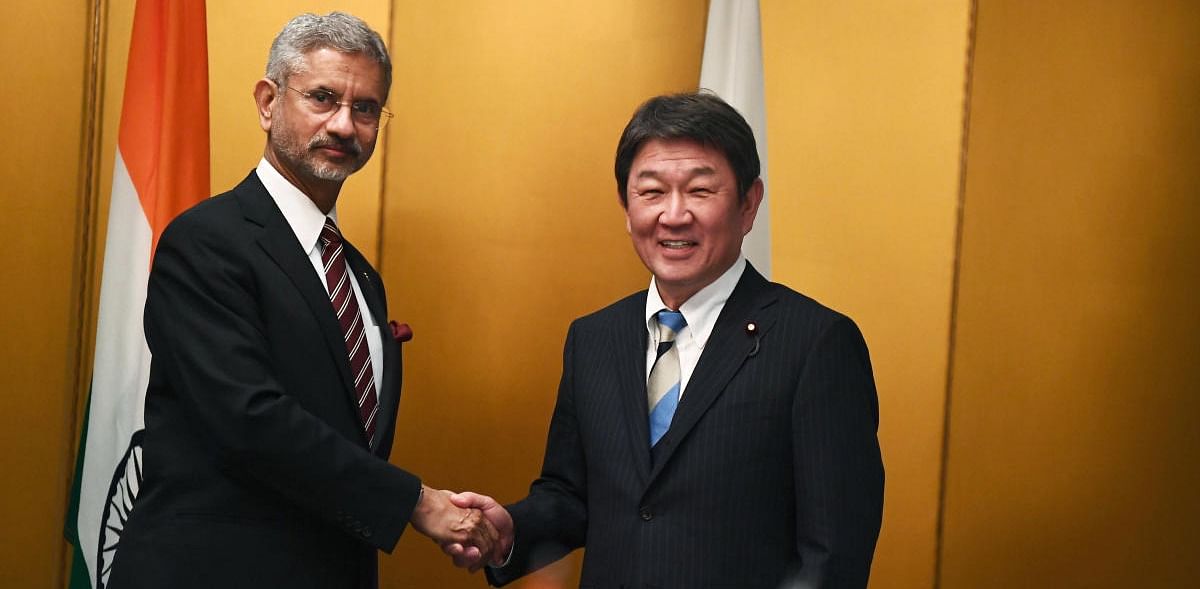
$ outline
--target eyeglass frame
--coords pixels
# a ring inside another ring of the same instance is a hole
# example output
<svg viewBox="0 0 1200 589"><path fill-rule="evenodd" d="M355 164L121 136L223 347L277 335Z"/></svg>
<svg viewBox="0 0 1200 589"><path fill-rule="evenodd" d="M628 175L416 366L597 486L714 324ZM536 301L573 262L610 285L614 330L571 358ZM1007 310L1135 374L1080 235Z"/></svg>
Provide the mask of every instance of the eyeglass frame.
<svg viewBox="0 0 1200 589"><path fill-rule="evenodd" d="M343 107L348 107L351 111L351 120L354 121L354 104L368 104L368 101L345 102L338 100L333 100L331 103L337 107L324 114L330 118L336 115L339 110ZM340 98L340 95L332 91L324 89L319 89L311 91L303 91L295 88L289 85L285 85L286 88L293 91L311 101L316 93L323 93L328 94L330 98ZM376 131L383 129L394 115L384 107L382 105L378 105L380 115L377 121L375 128Z"/></svg>

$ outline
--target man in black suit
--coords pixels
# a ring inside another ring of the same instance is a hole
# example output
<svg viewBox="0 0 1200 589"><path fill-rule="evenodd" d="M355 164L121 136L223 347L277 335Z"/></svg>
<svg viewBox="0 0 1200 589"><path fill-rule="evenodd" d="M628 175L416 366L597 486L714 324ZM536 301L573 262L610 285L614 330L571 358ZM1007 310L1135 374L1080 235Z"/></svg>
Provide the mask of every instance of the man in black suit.
<svg viewBox="0 0 1200 589"><path fill-rule="evenodd" d="M388 328L385 293L379 275L337 229L335 204L344 180L367 162L389 113L384 108L391 82L391 61L380 36L354 16L336 13L323 16L305 14L290 21L272 44L266 75L253 89L260 123L268 138L262 161L240 185L181 214L162 234L149 279L144 328L153 357L145 411L144 482L120 541L108 587L370 588L377 585L377 550L392 551L407 524L440 542L461 542L489 552L496 533L479 512L451 505L448 493L426 488L416 476L388 463L401 387L401 347Z"/></svg>
<svg viewBox="0 0 1200 589"><path fill-rule="evenodd" d="M581 587L613 588L693 588L864 587L867 581L882 514L883 470L877 438L878 406L867 346L852 320L782 285L766 281L741 255L742 238L751 229L763 192L753 134L741 115L713 94L693 93L652 98L638 109L619 140L615 167L618 192L636 252L653 275L649 288L572 323L566 339L563 372L550 427L542 472L526 498L505 508L483 495L464 493L452 498L458 506L481 508L501 533L501 541L491 554L453 544L443 545L459 565L476 568L488 559L488 581L501 586L586 545Z"/></svg>

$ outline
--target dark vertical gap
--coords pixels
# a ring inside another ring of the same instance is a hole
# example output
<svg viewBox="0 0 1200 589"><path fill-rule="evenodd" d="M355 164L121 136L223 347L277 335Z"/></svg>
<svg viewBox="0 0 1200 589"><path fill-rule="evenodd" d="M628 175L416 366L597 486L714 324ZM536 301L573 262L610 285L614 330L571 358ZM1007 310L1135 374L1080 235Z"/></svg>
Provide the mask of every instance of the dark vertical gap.
<svg viewBox="0 0 1200 589"><path fill-rule="evenodd" d="M384 277L384 254L385 224L387 197L387 186L388 174L387 155L390 150L392 131L387 131L384 139L382 152L374 156L382 158L379 191L379 207L377 217L377 235L375 257L376 270ZM387 43L389 54L394 54L395 41L394 22L395 0L391 0L388 4L387 21L388 43ZM396 71L393 59L393 73L392 86L394 89ZM394 129L397 122L392 120L387 127ZM384 311L390 314L390 309ZM389 100L391 95L389 87Z"/></svg>
<svg viewBox="0 0 1200 589"><path fill-rule="evenodd" d="M978 0L970 0L968 19L968 43L966 55L958 191L957 212L951 292L945 391L943 411L943 433L938 495L938 507L935 537L935 566L933 584L934 589L940 589L943 566L946 498L947 490L954 366L957 334L957 315L959 302L966 193L970 120L978 14Z"/></svg>
<svg viewBox="0 0 1200 589"><path fill-rule="evenodd" d="M76 474L75 469L81 445L87 441L80 436L80 429L87 406L90 371L84 371L89 341L90 327L93 323L92 301L95 290L95 246L97 219L99 148L103 111L103 86L105 33L104 22L108 7L105 0L92 0L89 4L89 26L85 43L84 92L81 103L81 122L76 224L75 229L75 257L73 275L75 282L73 323L75 336L68 351L69 368L72 372L64 419L74 444L69 445L63 467L67 493L63 513L66 517L74 506L72 491ZM53 586L65 586L69 583L72 558L77 557L64 541L59 546L60 563Z"/></svg>

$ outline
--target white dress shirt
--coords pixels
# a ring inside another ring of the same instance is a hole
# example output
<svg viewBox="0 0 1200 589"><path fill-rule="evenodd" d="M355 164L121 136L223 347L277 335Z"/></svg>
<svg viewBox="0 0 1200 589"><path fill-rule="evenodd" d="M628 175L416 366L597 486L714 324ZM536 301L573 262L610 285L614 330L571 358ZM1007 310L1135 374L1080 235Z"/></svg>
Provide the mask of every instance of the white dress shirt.
<svg viewBox="0 0 1200 589"><path fill-rule="evenodd" d="M747 263L742 254L721 276L689 298L676 310L681 312L687 324L676 336L675 341L680 363L680 398L682 396L721 311L745 270ZM658 338L657 322L654 317L657 312L668 307L662 300L655 280L652 276L646 303L646 327L649 334L647 351L646 376L647 380L657 356Z"/></svg>
<svg viewBox="0 0 1200 589"><path fill-rule="evenodd" d="M328 286L321 257L322 249L319 239L326 217L310 198L287 180L264 158L256 169L257 175L280 210L296 236L301 247L306 253L327 294ZM364 323L373 374L376 395L381 388L383 372L382 359L382 341L378 325L368 306L356 277L356 269L350 268L350 279ZM336 206L327 216L337 222Z"/></svg>

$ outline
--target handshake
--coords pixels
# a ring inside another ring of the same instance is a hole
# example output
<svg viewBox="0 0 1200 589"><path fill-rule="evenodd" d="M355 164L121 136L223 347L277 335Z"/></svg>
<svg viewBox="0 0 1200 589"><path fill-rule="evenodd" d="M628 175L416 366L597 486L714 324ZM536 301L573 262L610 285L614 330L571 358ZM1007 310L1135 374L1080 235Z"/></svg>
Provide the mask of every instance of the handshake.
<svg viewBox="0 0 1200 589"><path fill-rule="evenodd" d="M455 494L446 490L437 490L423 485L421 497L413 512L411 522L415 529L438 543L446 554L450 556L456 566L467 569L472 573L489 564L497 566L504 564L512 547L514 534L512 519L507 510L490 497L469 492Z"/></svg>

